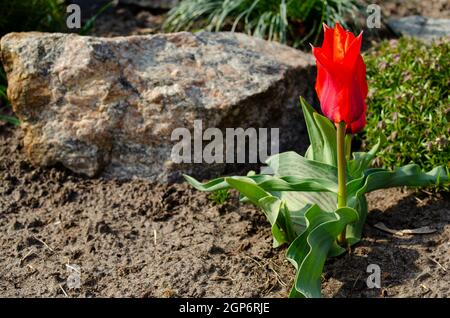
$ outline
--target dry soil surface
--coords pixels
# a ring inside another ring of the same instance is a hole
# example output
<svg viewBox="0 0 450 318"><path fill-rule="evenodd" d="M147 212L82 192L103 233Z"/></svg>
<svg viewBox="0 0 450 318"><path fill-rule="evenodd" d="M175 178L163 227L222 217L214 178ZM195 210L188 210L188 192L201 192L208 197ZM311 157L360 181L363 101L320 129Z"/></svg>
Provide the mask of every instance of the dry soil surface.
<svg viewBox="0 0 450 318"><path fill-rule="evenodd" d="M58 167L47 169L33 168L22 153L22 131L0 123L0 296L7 297L25 296L40 297L110 297L286 297L295 272L284 256L285 249L272 249L270 229L263 215L252 206L239 204L236 194L224 205L216 205L208 197L185 184L157 185L141 181L119 182L108 180L83 178ZM323 277L323 295L329 297L450 297L448 274L450 268L450 199L442 194L434 195L397 189L372 193L369 197L370 212L363 240L348 254L327 262ZM381 231L372 226L381 221L391 229L402 229L430 226L437 229L435 234L398 237ZM365 283L368 275L366 271L368 264L378 264L381 269L381 289L369 289ZM80 279L77 287L78 271Z"/></svg>

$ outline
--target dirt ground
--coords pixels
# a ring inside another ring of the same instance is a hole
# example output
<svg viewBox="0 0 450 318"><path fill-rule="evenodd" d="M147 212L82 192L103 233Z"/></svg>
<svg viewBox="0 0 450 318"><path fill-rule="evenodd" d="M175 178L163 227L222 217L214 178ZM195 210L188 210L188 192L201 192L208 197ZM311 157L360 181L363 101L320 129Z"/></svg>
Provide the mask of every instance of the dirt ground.
<svg viewBox="0 0 450 318"><path fill-rule="evenodd" d="M219 206L208 199L208 195L197 191L185 184L167 185L156 185L141 181L120 182L85 178L77 176L62 168L34 169L22 154L22 131L0 123L0 296L9 297L25 296L40 297L204 297L286 297L292 282L294 270L284 257L285 248L272 250L270 229L263 215L252 206L240 204L235 194L225 205ZM369 196L370 212L363 240L348 254L327 262L323 277L323 292L325 297L450 297L447 272L450 268L450 198L441 194L433 195L425 193L393 189L374 193ZM437 229L435 234L396 237L372 227L376 222L382 222L390 228L400 229L430 226ZM380 265L382 276L381 289L368 289L366 285L368 263ZM80 288L72 288L74 272L73 268L80 272Z"/></svg>
<svg viewBox="0 0 450 318"><path fill-rule="evenodd" d="M119 182L108 180L82 178L60 167L48 169L32 168L22 152L22 131L0 122L0 297L262 297L286 297L291 286L295 270L284 258L285 248L272 249L270 228L262 213L252 206L239 204L236 194L221 207L208 199L208 194L199 192L185 184L158 185L140 181ZM322 286L324 297L450 297L450 284L447 277L450 269L450 194L429 194L402 189L391 189L374 192L368 196L370 210L363 239L350 253L328 261L324 270ZM150 12L131 6L121 6L100 17L93 35L106 36L156 33L160 31L164 12ZM450 18L448 1L389 0L379 1L386 16L421 14L436 18ZM432 234L399 237L381 231L372 226L380 221L392 229L408 229L429 226L437 230ZM368 264L379 264L382 276L381 289L369 289L366 284ZM71 277L76 277L80 274L80 288L73 288Z"/></svg>

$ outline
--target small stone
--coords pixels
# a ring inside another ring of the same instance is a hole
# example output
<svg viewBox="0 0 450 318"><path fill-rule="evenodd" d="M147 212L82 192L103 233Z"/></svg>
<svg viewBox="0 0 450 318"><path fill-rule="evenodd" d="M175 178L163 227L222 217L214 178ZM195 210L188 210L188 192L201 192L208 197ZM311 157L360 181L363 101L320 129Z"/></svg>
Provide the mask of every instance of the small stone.
<svg viewBox="0 0 450 318"><path fill-rule="evenodd" d="M399 35L408 36L416 38L425 42L429 42L441 38L448 38L450 35L450 19L437 19L429 18L422 16L415 15L399 18L393 18L388 21L388 25L395 33Z"/></svg>

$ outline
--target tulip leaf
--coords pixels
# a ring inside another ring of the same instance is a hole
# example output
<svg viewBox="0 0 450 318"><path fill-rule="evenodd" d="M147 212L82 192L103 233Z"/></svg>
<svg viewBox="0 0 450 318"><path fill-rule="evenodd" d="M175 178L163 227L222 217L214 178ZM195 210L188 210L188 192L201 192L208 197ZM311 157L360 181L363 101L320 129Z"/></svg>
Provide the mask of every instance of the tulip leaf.
<svg viewBox="0 0 450 318"><path fill-rule="evenodd" d="M316 112L313 115L319 129L323 137L324 145L324 157L326 161L324 162L337 167L337 162L336 145L337 139L336 135L337 133L335 127L329 119L323 116Z"/></svg>
<svg viewBox="0 0 450 318"><path fill-rule="evenodd" d="M432 185L442 185L448 183L449 179L449 173L447 168L443 167L437 167L428 172L422 172L419 166L415 164L411 164L398 168L394 171L382 170L367 171L367 192L370 192L379 189L402 186L417 187Z"/></svg>
<svg viewBox="0 0 450 318"><path fill-rule="evenodd" d="M284 152L270 157L266 162L272 169L276 176L295 176L306 179L315 178L319 180L327 180L322 183L323 185L333 183L337 188L337 169L330 165L320 162L312 160L309 160L293 152ZM289 210L302 210L306 204L318 204L323 210L332 211L336 208L336 195L334 190L329 192L281 192L281 198L285 200Z"/></svg>
<svg viewBox="0 0 450 318"><path fill-rule="evenodd" d="M375 190L386 188L402 186L417 187L435 185L443 185L449 183L449 173L447 169L443 167L437 167L428 172L423 172L418 165L412 164L395 169L395 171L391 171L384 169L370 169L366 170L363 177L350 181L347 185L348 197L347 204L357 210L359 214L359 221L355 224L348 227L346 237L349 244L354 244L360 240L368 209L365 194Z"/></svg>
<svg viewBox="0 0 450 318"><path fill-rule="evenodd" d="M306 158L331 165L335 167L337 163L336 148L336 130L330 120L316 112L311 105L310 106L302 96L300 100L306 124L311 145L308 149L305 155Z"/></svg>
<svg viewBox="0 0 450 318"><path fill-rule="evenodd" d="M273 196L268 196L259 200L258 204L261 208L265 214L269 221L271 225L271 229L273 237L273 247L275 248L285 243L289 242L291 233L291 229L289 229L289 232L285 232L281 229L286 229L285 227L279 226L279 223L284 221L284 225L286 223L284 219L285 215L280 213L282 206L282 201L277 198Z"/></svg>
<svg viewBox="0 0 450 318"><path fill-rule="evenodd" d="M289 297L320 297L321 293L320 282L323 269L327 256L337 237L348 224L355 222L358 218L358 214L354 209L347 207L339 209L332 213L323 211L316 205L310 208L305 214L305 218L307 221L307 226L304 232L295 239L289 247L286 255L297 270L294 285Z"/></svg>
<svg viewBox="0 0 450 318"><path fill-rule="evenodd" d="M313 160L309 160L294 152L290 151L271 156L266 162L272 169L275 175L282 176L298 176L304 178L324 178L337 183L337 171L336 167Z"/></svg>
<svg viewBox="0 0 450 318"><path fill-rule="evenodd" d="M348 173L350 178L358 178L362 176L367 168L371 165L370 164L376 155L382 142L381 138L379 138L378 141L372 148L369 152L354 152L352 160L348 161L347 165Z"/></svg>
<svg viewBox="0 0 450 318"><path fill-rule="evenodd" d="M285 232L278 224L280 216L281 200L267 192L257 185L255 181L247 177L229 177L224 180L233 188L237 190L253 203L262 209L272 227L272 233L274 241L273 246L277 247L288 241Z"/></svg>

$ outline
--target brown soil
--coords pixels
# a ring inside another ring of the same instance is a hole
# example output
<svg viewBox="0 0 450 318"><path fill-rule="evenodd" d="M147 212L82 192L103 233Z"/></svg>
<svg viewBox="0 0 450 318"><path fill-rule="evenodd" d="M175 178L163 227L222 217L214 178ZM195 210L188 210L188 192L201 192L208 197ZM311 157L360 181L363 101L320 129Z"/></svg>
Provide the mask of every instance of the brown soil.
<svg viewBox="0 0 450 318"><path fill-rule="evenodd" d="M262 214L252 206L239 204L236 194L224 206L218 206L208 199L208 195L195 190L185 184L167 185L156 185L141 181L119 182L79 177L61 168L34 169L22 154L21 131L8 125L0 125L0 297L24 296L75 297L131 296L140 297L286 297L294 274L292 266L285 260L284 249L272 250L270 229ZM328 261L324 273L323 290L325 297L449 297L450 293L446 270L450 269L449 241L450 233L450 199L444 196L393 189L388 191L379 191L369 196L370 212L364 238L349 254ZM399 237L379 231L370 225L381 222L394 229L415 228L428 225L438 229L435 234ZM368 275L366 268L370 263L379 264L382 272L382 289L368 289L365 282ZM70 289L67 283L69 273L68 266L79 265L81 272L81 289Z"/></svg>
<svg viewBox="0 0 450 318"><path fill-rule="evenodd" d="M166 17L166 12L154 12L133 6L119 5L99 17L90 35L97 36L112 37L117 36L140 35L156 34L157 33L162 32L162 26Z"/></svg>

